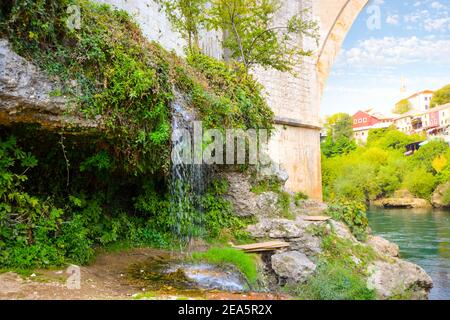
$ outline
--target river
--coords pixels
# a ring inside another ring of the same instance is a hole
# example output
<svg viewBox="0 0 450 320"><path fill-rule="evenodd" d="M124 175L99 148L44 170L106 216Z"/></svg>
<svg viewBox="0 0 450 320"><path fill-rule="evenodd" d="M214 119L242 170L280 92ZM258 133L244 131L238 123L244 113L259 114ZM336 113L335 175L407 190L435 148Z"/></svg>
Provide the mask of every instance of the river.
<svg viewBox="0 0 450 320"><path fill-rule="evenodd" d="M430 299L435 300L450 300L450 211L445 211L414 209L386 209L370 208L368 212L369 224L372 229L374 234L379 235L399 245L401 258L419 265L433 278L434 286L430 294Z"/></svg>

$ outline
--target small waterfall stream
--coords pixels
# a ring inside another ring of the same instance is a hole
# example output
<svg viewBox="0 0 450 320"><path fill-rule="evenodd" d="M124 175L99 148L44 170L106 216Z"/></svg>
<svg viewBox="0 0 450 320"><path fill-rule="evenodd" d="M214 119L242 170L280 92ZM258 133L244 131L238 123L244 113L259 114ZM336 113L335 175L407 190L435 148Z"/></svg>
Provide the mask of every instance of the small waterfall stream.
<svg viewBox="0 0 450 320"><path fill-rule="evenodd" d="M186 161L193 153L192 144L192 140L194 128L194 122L196 119L195 113L187 107L188 103L183 95L174 90L175 94L175 98L172 104L172 128L173 132L184 130L184 136L172 134L172 149L178 145L187 143L191 151L187 156L177 152L172 153L172 165L169 185L171 198L170 201L170 212L174 235L185 244L189 243L193 238L202 236L204 233L203 223L204 221L201 197L205 192L211 177L212 170L210 166L203 164L186 163ZM189 138L191 141L184 141Z"/></svg>

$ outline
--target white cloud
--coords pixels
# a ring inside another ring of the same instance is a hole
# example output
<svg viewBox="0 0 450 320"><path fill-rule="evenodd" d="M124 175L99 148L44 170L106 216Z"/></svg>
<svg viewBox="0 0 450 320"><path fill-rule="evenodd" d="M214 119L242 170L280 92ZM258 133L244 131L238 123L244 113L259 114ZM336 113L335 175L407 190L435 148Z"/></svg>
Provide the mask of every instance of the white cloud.
<svg viewBox="0 0 450 320"><path fill-rule="evenodd" d="M433 19L425 19L424 23L423 23L425 30L430 32L434 31L445 32L449 26L450 20L449 16L445 18Z"/></svg>
<svg viewBox="0 0 450 320"><path fill-rule="evenodd" d="M420 38L414 36L407 38L402 38L386 37L378 39L374 38L360 41L357 46L346 50L342 50L337 60L337 67L341 66L350 65L366 67L379 67L403 65L413 63L426 63L436 65L450 65L450 39L442 39Z"/></svg>
<svg viewBox="0 0 450 320"><path fill-rule="evenodd" d="M431 6L434 9L441 9L445 8L445 6L439 2L437 1L436 1L432 3Z"/></svg>
<svg viewBox="0 0 450 320"><path fill-rule="evenodd" d="M396 14L392 15L389 15L386 20L386 24L387 23L391 25L397 25L399 24L400 16Z"/></svg>

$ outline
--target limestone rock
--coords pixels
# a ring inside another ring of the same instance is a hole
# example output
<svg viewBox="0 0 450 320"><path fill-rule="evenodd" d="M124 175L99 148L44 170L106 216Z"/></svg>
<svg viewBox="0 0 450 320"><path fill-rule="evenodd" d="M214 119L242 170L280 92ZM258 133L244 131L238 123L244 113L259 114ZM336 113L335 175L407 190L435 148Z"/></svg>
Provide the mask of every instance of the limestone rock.
<svg viewBox="0 0 450 320"><path fill-rule="evenodd" d="M450 189L450 182L447 182L447 183L439 185L434 192L431 199L432 205L436 208L441 208L448 207L450 206L448 203L444 203L443 197L445 191Z"/></svg>
<svg viewBox="0 0 450 320"><path fill-rule="evenodd" d="M352 242L357 242L357 240L351 232L349 228L343 223L338 221L333 220L329 220L330 224L337 236L343 239L349 240Z"/></svg>
<svg viewBox="0 0 450 320"><path fill-rule="evenodd" d="M407 197L409 198L387 198L374 201L371 204L375 206L389 208L431 208L431 205L427 200L418 198L411 198Z"/></svg>
<svg viewBox="0 0 450 320"><path fill-rule="evenodd" d="M313 262L309 260L305 254L295 251L290 251L273 255L271 258L271 262L272 268L277 275L282 278L287 280L289 282L299 283L300 282L305 282L309 276L313 274L316 268L316 266Z"/></svg>
<svg viewBox="0 0 450 320"><path fill-rule="evenodd" d="M302 237L303 230L293 221L285 219L262 219L258 224L248 226L247 230L253 237L258 238L286 239L297 238Z"/></svg>
<svg viewBox="0 0 450 320"><path fill-rule="evenodd" d="M42 125L47 128L57 128L70 125L89 128L98 127L97 123L68 115L69 111L67 99L63 97L56 97L51 94L61 87L56 80L51 80L45 73L13 51L9 42L5 39L0 39L0 123L7 124L14 122L33 123L37 123Z"/></svg>
<svg viewBox="0 0 450 320"><path fill-rule="evenodd" d="M281 213L281 209L279 203L279 197L277 193L273 192L264 192L256 197L256 208L255 215L261 217L279 216Z"/></svg>
<svg viewBox="0 0 450 320"><path fill-rule="evenodd" d="M428 298L429 292L433 286L433 281L422 268L412 263L395 258L393 262L376 261L368 267L368 271L370 275L367 281L368 289L374 289L380 299L387 299L395 297L399 297L407 299L424 300Z"/></svg>
<svg viewBox="0 0 450 320"><path fill-rule="evenodd" d="M399 248L397 244L389 242L389 241L379 236L369 236L366 243L371 247L377 252L383 255L385 255L391 257L398 257L399 255Z"/></svg>
<svg viewBox="0 0 450 320"><path fill-rule="evenodd" d="M269 180L273 180L279 182L282 186L286 183L289 178L289 176L286 170L279 164L277 164L271 160L270 160L268 165L266 166L260 167L257 172L257 181Z"/></svg>
<svg viewBox="0 0 450 320"><path fill-rule="evenodd" d="M255 194L251 190L251 186L249 178L246 174L238 172L228 172L223 174L223 177L227 180L228 184L228 191L224 198L228 199L232 203L235 212L238 216L245 217L254 216L257 206L257 198Z"/></svg>
<svg viewBox="0 0 450 320"><path fill-rule="evenodd" d="M264 239L271 238L269 239L283 240L289 243L291 249L304 253L309 257L314 257L322 251L321 246L321 238L312 234L310 228L312 226L321 224L321 223L305 221L301 219L297 219L296 221L284 219L276 219L262 218L257 224L248 226L247 230L254 238Z"/></svg>
<svg viewBox="0 0 450 320"><path fill-rule="evenodd" d="M291 207L291 211L296 214L299 215L323 215L326 210L327 210L328 206L324 203L320 201L315 200L311 200L307 199L309 200L301 200L296 203L292 200Z"/></svg>

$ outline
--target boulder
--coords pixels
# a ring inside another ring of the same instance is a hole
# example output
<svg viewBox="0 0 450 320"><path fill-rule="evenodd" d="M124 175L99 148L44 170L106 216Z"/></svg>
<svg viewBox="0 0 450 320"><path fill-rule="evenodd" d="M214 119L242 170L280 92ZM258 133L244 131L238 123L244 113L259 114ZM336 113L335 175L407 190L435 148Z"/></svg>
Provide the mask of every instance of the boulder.
<svg viewBox="0 0 450 320"><path fill-rule="evenodd" d="M291 207L291 212L292 212L297 215L323 215L327 209L328 207L326 204L320 201L315 200L311 200L307 199L309 200L301 200L296 202L292 200Z"/></svg>
<svg viewBox="0 0 450 320"><path fill-rule="evenodd" d="M321 238L311 233L311 227L325 222L311 222L298 219L296 221L284 219L276 219L262 218L257 224L248 226L247 230L254 238L261 239L266 239L268 238L276 240L282 240L289 243L291 249L305 254L312 259L322 252L321 245Z"/></svg>
<svg viewBox="0 0 450 320"><path fill-rule="evenodd" d="M257 181L272 180L277 182L279 182L283 187L289 178L289 176L287 172L281 165L276 163L271 160L270 160L268 164L269 165L259 167L257 171L256 180Z"/></svg>
<svg viewBox="0 0 450 320"><path fill-rule="evenodd" d="M295 221L284 219L261 219L257 224L248 226L247 230L253 237L258 238L284 239L288 239L297 238L301 237L304 231Z"/></svg>
<svg viewBox="0 0 450 320"><path fill-rule="evenodd" d="M316 266L313 262L308 259L306 255L297 251L290 251L276 254L271 257L271 263L273 271L280 277L292 283L300 283L304 282L315 272Z"/></svg>
<svg viewBox="0 0 450 320"><path fill-rule="evenodd" d="M445 203L443 197L444 199L444 193L448 190L450 189L450 181L446 183L442 184L437 187L432 196L431 200L433 207L438 208L442 208L449 207L450 205L449 203Z"/></svg>
<svg viewBox="0 0 450 320"><path fill-rule="evenodd" d="M431 208L431 204L427 200L418 198L386 198L384 199L376 200L371 203L373 206L389 208Z"/></svg>
<svg viewBox="0 0 450 320"><path fill-rule="evenodd" d="M279 195L274 192L265 192L256 196L256 209L253 215L260 217L275 217L281 215L281 209L279 203Z"/></svg>
<svg viewBox="0 0 450 320"><path fill-rule="evenodd" d="M348 227L343 223L339 221L331 220L329 220L330 225L331 227L338 237L344 239L349 240L352 242L357 242L357 240Z"/></svg>
<svg viewBox="0 0 450 320"><path fill-rule="evenodd" d="M54 92L60 90L61 86L56 79L51 79L41 70L14 52L8 40L4 39L0 39L0 124L8 124L16 122L40 124L47 129L55 129L63 127L92 128L98 127L100 123L72 115L72 111L66 98L59 96L55 96Z"/></svg>
<svg viewBox="0 0 450 320"><path fill-rule="evenodd" d="M394 260L389 262L383 261L376 261L368 267L369 276L367 283L368 288L375 290L379 299L389 299L394 298L420 300L427 300L429 292L433 286L433 281L422 268L412 263L395 258L392 259Z"/></svg>
<svg viewBox="0 0 450 320"><path fill-rule="evenodd" d="M223 177L227 180L228 184L228 190L225 196L225 198L231 202L233 206L234 210L237 216L244 217L254 216L257 208L257 197L251 190L252 186L249 180L249 176L243 173L239 172L227 172L223 173Z"/></svg>
<svg viewBox="0 0 450 320"><path fill-rule="evenodd" d="M369 236L366 242L369 246L373 248L376 252L389 257L398 257L399 255L399 248L397 244L392 243L385 239L379 236Z"/></svg>

